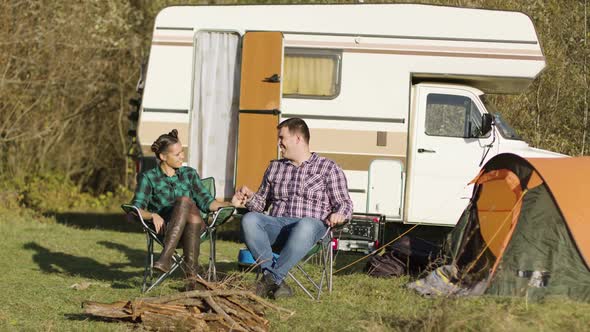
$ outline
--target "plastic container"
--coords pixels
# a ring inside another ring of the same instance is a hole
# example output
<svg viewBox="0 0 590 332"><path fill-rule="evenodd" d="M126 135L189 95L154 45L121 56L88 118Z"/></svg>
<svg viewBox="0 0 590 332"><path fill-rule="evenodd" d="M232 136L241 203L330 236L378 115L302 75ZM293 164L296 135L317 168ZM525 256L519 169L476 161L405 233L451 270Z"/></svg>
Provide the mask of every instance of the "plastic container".
<svg viewBox="0 0 590 332"><path fill-rule="evenodd" d="M255 264L256 263L250 251L247 248L243 248L239 250L238 257L238 265L242 267L248 267ZM279 256L279 254L273 253L273 261L277 260Z"/></svg>

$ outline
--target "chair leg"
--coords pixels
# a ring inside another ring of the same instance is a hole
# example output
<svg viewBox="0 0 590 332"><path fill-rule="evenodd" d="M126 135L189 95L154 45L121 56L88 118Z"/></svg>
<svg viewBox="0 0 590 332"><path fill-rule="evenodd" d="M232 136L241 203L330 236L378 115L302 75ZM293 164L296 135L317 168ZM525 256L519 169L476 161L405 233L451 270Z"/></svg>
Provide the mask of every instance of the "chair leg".
<svg viewBox="0 0 590 332"><path fill-rule="evenodd" d="M155 240L151 239L150 244L150 249L149 247L150 255L150 278L153 278L154 270L153 271L154 261L154 241Z"/></svg>
<svg viewBox="0 0 590 332"><path fill-rule="evenodd" d="M333 263L334 259L331 240L327 243L322 243L320 251L316 254L322 269L320 280L317 284L310 275L303 269L302 265L308 262L313 256L308 257L294 267L301 272L301 273L315 288L316 291L315 296L295 277L293 273L288 272L289 277L313 300L319 300L321 296L324 287L327 287L328 293L332 293L332 288L333 280L332 276L333 272Z"/></svg>
<svg viewBox="0 0 590 332"><path fill-rule="evenodd" d="M149 283L151 283L152 279L153 256L153 240L146 232L147 251L145 264L144 268L144 272L142 284L142 293L145 293L148 283L148 276L149 278Z"/></svg>
<svg viewBox="0 0 590 332"><path fill-rule="evenodd" d="M307 289L291 272L288 272L288 274L299 287L313 300L315 299L313 295Z"/></svg>
<svg viewBox="0 0 590 332"><path fill-rule="evenodd" d="M178 255L179 254L174 254L172 258L173 262L172 267L171 265L170 271L159 276L157 280L147 289L145 293L147 293L160 284L167 278L175 272L181 265L184 260L183 257Z"/></svg>
<svg viewBox="0 0 590 332"><path fill-rule="evenodd" d="M216 229L214 228L209 231L210 233L209 235L210 247L209 264L207 277L209 282L213 281L217 281L216 266Z"/></svg>
<svg viewBox="0 0 590 332"><path fill-rule="evenodd" d="M328 292L330 293L332 292L333 280L333 275L334 255L332 245L332 239L329 243L327 248L329 257L328 274Z"/></svg>
<svg viewBox="0 0 590 332"><path fill-rule="evenodd" d="M321 256L322 272L320 282L318 289L317 300L319 300L324 284L324 280L326 280L328 291L330 292L331 287L330 282L331 284L331 255L326 250L331 250L330 245L322 244L321 252Z"/></svg>
<svg viewBox="0 0 590 332"><path fill-rule="evenodd" d="M300 271L307 280L312 284L318 294L316 298L293 274L294 273L288 272L288 274L301 289L313 300L318 300L321 293L321 288L323 284L323 280L325 277L325 273L323 270L321 279L319 284L315 282L311 276L302 268L301 264L296 264L296 269ZM305 264L309 259L309 258L302 263Z"/></svg>
<svg viewBox="0 0 590 332"><path fill-rule="evenodd" d="M301 265L297 264L296 267L306 278L316 289L316 291L320 287L307 272L303 269Z"/></svg>

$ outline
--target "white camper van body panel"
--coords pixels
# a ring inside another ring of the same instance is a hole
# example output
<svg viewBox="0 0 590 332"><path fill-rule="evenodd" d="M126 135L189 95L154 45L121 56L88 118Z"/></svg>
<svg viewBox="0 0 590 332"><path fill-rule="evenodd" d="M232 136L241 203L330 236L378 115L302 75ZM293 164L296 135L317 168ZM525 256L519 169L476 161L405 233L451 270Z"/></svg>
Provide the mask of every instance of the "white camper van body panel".
<svg viewBox="0 0 590 332"><path fill-rule="evenodd" d="M297 98L283 97L281 103L281 118L298 117L305 119L311 131L311 149L340 163L345 171L356 212L375 212L379 203L389 211L388 220L442 224L454 224L458 218L455 212L457 206L450 207L437 218L427 218L429 212L420 212L423 202L438 199L449 193L434 185L431 194L425 194L425 184L432 181L424 171L435 166L432 161L416 155L415 147L424 141L425 137L415 137L414 131L424 130L418 122L423 120L419 104L411 103L412 84L430 79L449 80L479 87L484 92L514 93L523 91L544 68L545 62L531 19L522 13L424 5L382 4L376 5L258 5L236 6L177 6L163 9L156 18L138 130L138 137L144 151L149 151L149 146L157 136L174 128L178 128L182 143L187 146L193 84L193 58L196 33L200 30L235 31L242 35L248 31L282 31L286 55L290 49L307 50L333 50L341 53L339 93L332 98ZM462 172L461 178L476 175L481 154L469 150L469 169L459 169L460 157L446 157L438 161L451 172ZM376 174L385 174L382 184L393 179L404 179L405 183L394 182L396 201L387 202L386 191L377 185ZM461 142L462 147L444 143L445 139L433 139L445 150L462 151L475 144ZM383 163L373 176L368 173L373 160ZM464 87L467 93L477 96L481 91ZM488 157L492 157L501 145L498 141ZM387 169L400 174L387 174ZM389 213L397 208L399 213Z"/></svg>
<svg viewBox="0 0 590 332"><path fill-rule="evenodd" d="M242 35L246 31L264 30L283 31L286 36L286 47L317 47L346 48L347 59L342 63L358 61L363 63L354 66L361 76L365 66L380 67L382 76L393 75L406 86L411 78L407 73L434 75L467 75L496 87L506 86L521 90L543 69L545 63L531 20L523 13L422 5L389 4L385 5L257 5L235 6L178 6L165 8L156 17L143 100L141 109L160 115L143 117L138 129L139 140L145 146L155 138L143 127L146 122L159 122L173 114L187 114L191 107L192 69L194 37L198 30L236 31ZM300 100L290 103L302 107L302 111L313 112L318 109L328 112L327 107L343 114L359 112L353 97L342 95L350 103L343 106L342 102L307 102ZM391 68L379 64L378 58L387 58L386 54L408 59L406 63L416 61L429 64L423 68L418 64L410 68L404 65ZM400 108L407 113L408 89L401 89L397 83L389 90L393 95L390 100L405 100ZM362 62L362 58L352 56L353 51L385 55L372 58L370 63ZM367 80L357 81L349 79L343 81L348 92ZM169 129L172 125L158 126L151 125L150 130ZM515 88L510 84L493 84L503 80L516 82ZM179 133L187 130L187 124L179 127ZM287 101L287 113L292 108ZM429 24L415 24L415 22L429 22ZM388 109L384 106L376 114ZM181 117L188 121L188 115Z"/></svg>
<svg viewBox="0 0 590 332"><path fill-rule="evenodd" d="M231 30L233 25L240 28L236 31L254 30L291 31L311 33L323 32L325 33L402 36L437 38L455 38L479 40L489 40L527 42L537 42L536 34L529 17L521 13L515 12L410 4L359 4L355 5L256 5L216 6L212 5L202 6L174 6L163 9L158 15L155 22L156 28L176 28L185 29L196 26L205 26L209 29ZM429 24L416 24L420 22Z"/></svg>
<svg viewBox="0 0 590 332"><path fill-rule="evenodd" d="M369 170L369 180L367 202L367 213L372 213L385 215L390 220L401 220L402 216L403 196L405 183L404 174L404 164L399 160L374 160L371 164Z"/></svg>

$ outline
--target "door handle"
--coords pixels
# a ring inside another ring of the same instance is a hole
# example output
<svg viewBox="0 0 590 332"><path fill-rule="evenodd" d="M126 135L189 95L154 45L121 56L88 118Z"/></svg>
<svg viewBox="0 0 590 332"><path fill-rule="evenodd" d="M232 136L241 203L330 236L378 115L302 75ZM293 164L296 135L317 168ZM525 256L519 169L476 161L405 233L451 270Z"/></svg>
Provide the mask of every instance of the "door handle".
<svg viewBox="0 0 590 332"><path fill-rule="evenodd" d="M422 148L418 148L418 153L434 153L437 151L433 150L427 149Z"/></svg>
<svg viewBox="0 0 590 332"><path fill-rule="evenodd" d="M272 76L264 78L264 80L262 81L269 83L280 83L281 79L280 75L276 74L273 74Z"/></svg>

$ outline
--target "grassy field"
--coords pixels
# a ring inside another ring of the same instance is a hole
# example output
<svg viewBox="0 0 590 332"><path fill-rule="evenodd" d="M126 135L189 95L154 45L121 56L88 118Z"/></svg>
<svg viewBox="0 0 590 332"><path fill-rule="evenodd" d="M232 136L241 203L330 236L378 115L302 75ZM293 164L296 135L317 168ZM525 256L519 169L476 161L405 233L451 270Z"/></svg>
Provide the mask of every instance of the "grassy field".
<svg viewBox="0 0 590 332"><path fill-rule="evenodd" d="M121 215L73 213L47 218L35 218L0 214L0 232L4 238L1 243L0 278L0 330L69 331L133 331L134 325L92 320L82 314L81 302L87 300L106 302L130 299L140 296L140 285L145 247L144 236L135 225L127 223ZM358 273L335 277L335 291L318 302L310 301L300 290L294 298L277 301L279 305L297 313L286 321L269 311L273 331L301 331L324 330L347 331L465 331L590 331L590 304L555 298L539 303L528 303L523 299L485 297L452 299L425 299L404 288L407 278L387 279L374 279ZM223 240L218 244L219 269L229 273L237 271L236 260L237 253L242 244L229 240ZM167 294L176 292L183 285L179 276L153 291L151 295ZM72 285L89 283L89 288L77 291ZM235 239L234 231L222 235L227 239ZM207 255L207 246L203 246L202 263ZM245 278L253 281L253 274L247 274Z"/></svg>

